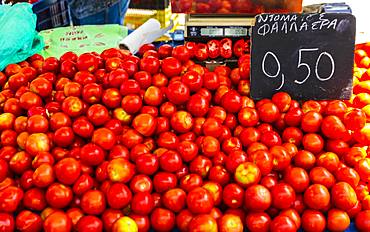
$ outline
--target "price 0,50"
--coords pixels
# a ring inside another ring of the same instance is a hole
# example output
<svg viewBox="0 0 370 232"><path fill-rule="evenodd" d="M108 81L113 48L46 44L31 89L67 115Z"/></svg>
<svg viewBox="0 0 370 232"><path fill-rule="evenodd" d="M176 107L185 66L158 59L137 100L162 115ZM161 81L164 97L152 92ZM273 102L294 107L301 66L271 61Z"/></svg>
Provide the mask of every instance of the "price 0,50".
<svg viewBox="0 0 370 232"><path fill-rule="evenodd" d="M321 52L317 57L314 68L308 64L304 62L302 58L303 53L314 53L320 50L317 48L303 48L298 50L298 60L297 69L305 68L307 73L304 79L295 79L293 83L300 85L304 84L310 77L314 71L315 78L322 82L330 80L333 76L335 72L335 62L332 55L327 52ZM286 78L284 74L281 69L281 65L280 61L274 52L269 51L265 53L262 62L262 71L268 78L274 79L280 77L280 82L279 86L275 90L279 91L283 88L286 81ZM330 61L330 66L331 70L329 75L325 77L320 74L319 66L322 61L326 56ZM267 70L270 66L267 65L267 60L270 56L275 62L277 67L275 72L271 72Z"/></svg>

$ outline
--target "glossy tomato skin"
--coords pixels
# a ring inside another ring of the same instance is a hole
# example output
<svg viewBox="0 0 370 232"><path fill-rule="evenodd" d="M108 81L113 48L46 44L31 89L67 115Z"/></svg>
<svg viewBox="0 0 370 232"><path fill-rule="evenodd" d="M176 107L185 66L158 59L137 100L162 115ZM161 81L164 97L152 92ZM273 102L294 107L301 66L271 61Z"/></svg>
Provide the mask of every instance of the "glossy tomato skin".
<svg viewBox="0 0 370 232"><path fill-rule="evenodd" d="M14 231L15 229L15 224L13 216L9 214L5 213L0 213L0 222L2 226L1 229L4 231ZM40 231L42 227L42 225L41 223L41 228L38 229L38 231ZM23 221L19 223L19 224L23 224ZM40 221L42 224L41 219L41 218L40 217ZM22 225L19 226L22 228Z"/></svg>
<svg viewBox="0 0 370 232"><path fill-rule="evenodd" d="M193 213L201 214L202 213L209 213L213 207L214 205L214 201L211 194L206 189L199 187L197 187L189 192L187 196L186 202L187 202L188 209Z"/></svg>
<svg viewBox="0 0 370 232"><path fill-rule="evenodd" d="M99 215L103 212L106 207L106 203L105 198L103 192L102 192L98 190L88 190L87 192L82 195L81 202L81 208L85 213L93 215Z"/></svg>
<svg viewBox="0 0 370 232"><path fill-rule="evenodd" d="M174 228L175 224L175 214L169 210L162 208L157 208L153 210L153 211L150 218L151 224L153 229L157 231L170 231Z"/></svg>
<svg viewBox="0 0 370 232"><path fill-rule="evenodd" d="M298 193L305 191L306 189L309 185L309 176L305 170L301 168L295 167L294 167L287 169L284 175L284 180L293 187L294 190Z"/></svg>
<svg viewBox="0 0 370 232"><path fill-rule="evenodd" d="M326 210L330 203L330 194L328 190L325 186L318 184L314 184L310 186L309 186L305 192L304 195L304 201L307 206L312 209L319 210Z"/></svg>
<svg viewBox="0 0 370 232"><path fill-rule="evenodd" d="M344 211L336 209L331 209L328 213L327 224L327 228L331 231L344 231L349 227L350 223L350 219L347 213Z"/></svg>
<svg viewBox="0 0 370 232"><path fill-rule="evenodd" d="M326 168L320 167L316 167L312 169L309 174L311 182L315 184L320 184L324 186L329 189L336 183L335 178Z"/></svg>
<svg viewBox="0 0 370 232"><path fill-rule="evenodd" d="M210 231L208 232L217 232L218 230L218 228L216 220L211 216L207 214L201 214L199 215L194 217L189 224L189 231L193 232L197 231L202 232Z"/></svg>
<svg viewBox="0 0 370 232"><path fill-rule="evenodd" d="M281 231L297 231L298 227L297 229L296 225L292 219L291 219L287 216L279 215L272 220L270 226L270 231L274 232Z"/></svg>
<svg viewBox="0 0 370 232"><path fill-rule="evenodd" d="M44 231L48 232L55 231L61 232L64 231L71 231L72 227L72 223L70 218L64 213L60 211L56 211L52 213L44 220L43 227Z"/></svg>
<svg viewBox="0 0 370 232"><path fill-rule="evenodd" d="M331 195L333 199L333 203L338 209L347 210L348 210L354 207L358 201L357 198L356 192L354 190L348 183L344 182L338 182L332 187L331 191Z"/></svg>
<svg viewBox="0 0 370 232"><path fill-rule="evenodd" d="M241 218L235 215L231 214L224 214L219 220L219 231L222 232L232 231L237 232L242 232L244 228L243 223Z"/></svg>
<svg viewBox="0 0 370 232"><path fill-rule="evenodd" d="M120 209L124 208L128 205L132 198L132 194L130 190L125 184L119 183L113 183L109 188L106 194L106 196L107 202L110 207L114 209Z"/></svg>
<svg viewBox="0 0 370 232"><path fill-rule="evenodd" d="M187 192L189 192L194 189L201 186L203 184L203 180L201 176L197 174L193 173L190 173L181 178L180 183L180 188L186 191Z"/></svg>
<svg viewBox="0 0 370 232"><path fill-rule="evenodd" d="M71 188L68 187L64 185L57 183L53 183L55 184L50 185L47 190L45 195L47 203L52 207L61 209L64 208L69 205L72 200L73 194Z"/></svg>
<svg viewBox="0 0 370 232"><path fill-rule="evenodd" d="M309 232L312 231L312 232L317 231L324 231L326 226L326 220L324 216L320 211L312 210L305 210L302 215L302 229Z"/></svg>
<svg viewBox="0 0 370 232"><path fill-rule="evenodd" d="M153 210L154 206L154 200L151 194L147 192L139 192L134 195L131 202L131 210L135 213L141 215L147 215Z"/></svg>
<svg viewBox="0 0 370 232"><path fill-rule="evenodd" d="M162 201L164 206L174 212L179 212L185 207L186 201L186 195L185 191L179 188L175 188L167 191L162 197Z"/></svg>
<svg viewBox="0 0 370 232"><path fill-rule="evenodd" d="M355 224L357 229L361 231L368 231L370 229L370 225L369 221L370 217L370 210L365 210L363 211L358 213L355 219Z"/></svg>
<svg viewBox="0 0 370 232"><path fill-rule="evenodd" d="M296 196L294 190L290 185L284 183L280 183L271 188L272 201L272 205L277 208L280 209L286 209L291 207L295 200Z"/></svg>
<svg viewBox="0 0 370 232"><path fill-rule="evenodd" d="M13 186L9 186L4 189L0 191L0 199L1 203L0 205L0 209L2 212L11 213L15 212L17 208L20 204L24 195L23 190L20 189L20 188Z"/></svg>
<svg viewBox="0 0 370 232"><path fill-rule="evenodd" d="M269 215L263 212L250 212L246 217L246 227L247 227L249 231L254 232L259 232L257 231L265 232L269 231L270 227L271 219Z"/></svg>
<svg viewBox="0 0 370 232"><path fill-rule="evenodd" d="M88 232L89 231L95 231L99 232L103 230L103 224L101 220L95 216L87 215L88 216L84 216L78 221L77 226L77 230L80 231Z"/></svg>
<svg viewBox="0 0 370 232"><path fill-rule="evenodd" d="M226 185L223 190L223 202L229 207L235 209L240 207L243 205L244 197L244 191L242 187L236 184L232 183L227 185Z"/></svg>
<svg viewBox="0 0 370 232"><path fill-rule="evenodd" d="M247 209L254 211L263 211L269 208L271 204L271 195L269 190L265 187L261 185L252 185L245 191L245 195L244 204Z"/></svg>
<svg viewBox="0 0 370 232"><path fill-rule="evenodd" d="M171 77L178 76L181 72L181 62L177 59L173 57L168 57L162 60L162 66L161 64L162 71L166 76Z"/></svg>
<svg viewBox="0 0 370 232"><path fill-rule="evenodd" d="M158 172L153 178L153 182L155 191L159 193L161 193L173 188L175 188L177 184L177 178L175 174L163 172Z"/></svg>

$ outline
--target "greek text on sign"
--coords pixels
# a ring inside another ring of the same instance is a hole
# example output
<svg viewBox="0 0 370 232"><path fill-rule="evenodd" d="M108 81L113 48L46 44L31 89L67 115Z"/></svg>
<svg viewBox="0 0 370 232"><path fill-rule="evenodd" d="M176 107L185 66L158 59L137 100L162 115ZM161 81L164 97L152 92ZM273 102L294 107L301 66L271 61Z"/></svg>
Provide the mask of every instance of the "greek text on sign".
<svg viewBox="0 0 370 232"><path fill-rule="evenodd" d="M268 98L278 91L288 91L295 99L349 99L352 93L352 80L353 56L355 37L355 17L349 14L326 14L264 14L256 16L256 24L253 28L252 39L251 80L251 96L256 99Z"/></svg>

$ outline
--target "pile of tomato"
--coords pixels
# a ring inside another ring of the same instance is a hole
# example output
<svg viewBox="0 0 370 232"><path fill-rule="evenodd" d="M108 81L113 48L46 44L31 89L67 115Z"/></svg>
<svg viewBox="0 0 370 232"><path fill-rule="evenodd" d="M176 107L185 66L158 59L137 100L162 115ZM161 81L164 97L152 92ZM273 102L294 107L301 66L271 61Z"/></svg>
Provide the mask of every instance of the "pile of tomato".
<svg viewBox="0 0 370 232"><path fill-rule="evenodd" d="M369 193L370 167L370 125L358 93L351 101L308 101L299 103L282 91L269 99L254 101L249 97L249 54L239 57L239 67L232 70L226 66L219 66L213 72L192 61L195 55L187 46L172 47L166 44L157 49L150 44L141 48L138 56L127 54L115 49L108 49L101 54L87 53L78 56L70 51L58 59L51 57L45 59L38 54L21 63L9 65L0 75L0 231L7 231L111 231L171 231L175 228L181 231L215 232L268 231L297 231L300 227L305 231L344 231L354 221L358 230L370 232L370 197Z"/></svg>
<svg viewBox="0 0 370 232"><path fill-rule="evenodd" d="M194 57L197 61L203 61L208 59L212 60L213 59L222 58L220 59L238 58L244 55L250 54L250 39L240 39L234 42L229 38L225 38L220 40L213 39L208 41L207 44L202 43L190 42L186 42L185 45L186 47Z"/></svg>

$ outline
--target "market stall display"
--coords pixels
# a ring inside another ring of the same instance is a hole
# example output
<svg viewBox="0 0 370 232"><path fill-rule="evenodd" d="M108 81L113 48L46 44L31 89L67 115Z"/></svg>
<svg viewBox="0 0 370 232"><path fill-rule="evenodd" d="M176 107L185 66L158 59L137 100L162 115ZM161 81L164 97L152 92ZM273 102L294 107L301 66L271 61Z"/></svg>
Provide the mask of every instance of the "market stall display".
<svg viewBox="0 0 370 232"><path fill-rule="evenodd" d="M36 54L21 62L8 65L0 72L0 231L50 232L55 231L108 231L116 232L177 231L203 232L324 231L370 231L370 43L357 45L353 55L353 35L348 37L349 50L334 51L333 58L336 62L345 56L346 60L339 69L353 89L352 97L348 88L341 90L347 94L343 99L325 100L315 96L296 98L297 89L275 90L261 99L254 99L251 82L257 56L251 50L252 15L259 12L295 12L301 10L301 1L269 0L179 0L171 2L175 11L193 13L187 18L184 44L179 46L146 44L138 49L137 54L115 48L81 52L56 49L59 55L45 57ZM320 53L298 61L298 69L300 64L310 70L316 62L316 75L332 70L324 61L321 67ZM275 61L289 64L293 62L285 57L282 45ZM353 32L354 26L350 23L340 28ZM66 33L69 38L78 38L72 29ZM123 45L136 53L128 39ZM351 16L345 15L341 19L353 22ZM354 56L353 75L344 71L351 71ZM267 77L274 75L267 70ZM145 2L133 0L133 4ZM305 48L295 44L298 50ZM326 48L330 45L325 44L319 48ZM323 19L325 15L315 15Z"/></svg>
<svg viewBox="0 0 370 232"><path fill-rule="evenodd" d="M157 50L153 45L145 45L139 52L139 56L125 55L115 49L106 50L102 54L88 53L78 56L69 51L59 59L33 56L26 61L8 66L1 75L1 113L0 117L1 143L0 218L9 230L13 228L51 231L59 221L58 228L68 231L72 229L80 230L88 226L95 231L147 231L151 228L157 231L170 231L176 227L182 231L243 231L243 227L251 231L279 230L294 231L301 227L306 231L345 230L352 218L359 230L368 231L370 217L368 183L370 174L369 165L370 124L365 112L357 107L366 107L364 102L360 105L356 99L366 93L358 93L359 84L355 85L357 96L351 101L307 101L300 104L281 91L269 99L254 102L249 96L249 69L244 64L249 62L248 55L241 56L239 68L232 69L222 65L212 72L192 61L193 55L186 46L173 47L164 45ZM355 75L361 80L365 69L366 52L356 51L356 57L363 57Z"/></svg>

